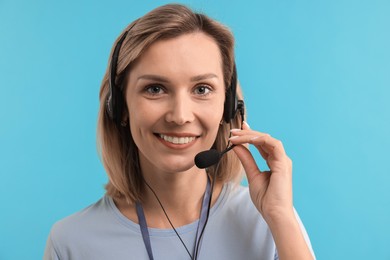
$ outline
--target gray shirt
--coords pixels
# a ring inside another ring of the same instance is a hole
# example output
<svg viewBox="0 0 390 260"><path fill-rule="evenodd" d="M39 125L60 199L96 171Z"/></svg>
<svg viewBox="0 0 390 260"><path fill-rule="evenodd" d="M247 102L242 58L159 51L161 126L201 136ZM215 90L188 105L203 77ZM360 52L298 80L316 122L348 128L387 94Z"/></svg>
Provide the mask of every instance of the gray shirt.
<svg viewBox="0 0 390 260"><path fill-rule="evenodd" d="M81 211L54 224L48 239L43 260L110 260L149 259L146 251L139 225L126 218L117 208L111 197L106 195L102 199ZM211 210L207 226L203 238L198 259L216 259L227 260L249 259L263 260L278 259L277 253L273 238L267 224L254 206L250 198L248 188L231 184L225 184L217 201ZM149 232L152 249L155 260L164 259L176 259L180 260L191 259L175 233L172 229L161 229L149 228ZM191 254L193 251L198 221L176 228ZM311 249L310 241L301 222L297 216L307 242Z"/></svg>

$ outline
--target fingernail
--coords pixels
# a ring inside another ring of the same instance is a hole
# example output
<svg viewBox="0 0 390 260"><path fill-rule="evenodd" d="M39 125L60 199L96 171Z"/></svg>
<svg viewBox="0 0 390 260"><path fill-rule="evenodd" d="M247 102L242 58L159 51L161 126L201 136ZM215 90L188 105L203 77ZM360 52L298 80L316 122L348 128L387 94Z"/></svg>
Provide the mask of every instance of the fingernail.
<svg viewBox="0 0 390 260"><path fill-rule="evenodd" d="M228 139L230 140L240 137L238 136L233 136Z"/></svg>
<svg viewBox="0 0 390 260"><path fill-rule="evenodd" d="M243 121L244 124L249 128L250 128L249 124L245 121Z"/></svg>
<svg viewBox="0 0 390 260"><path fill-rule="evenodd" d="M236 132L241 131L241 129L233 128L235 129L231 129L230 132Z"/></svg>
<svg viewBox="0 0 390 260"><path fill-rule="evenodd" d="M259 136L255 136L255 137L250 138L250 142L251 141L255 140L259 138Z"/></svg>

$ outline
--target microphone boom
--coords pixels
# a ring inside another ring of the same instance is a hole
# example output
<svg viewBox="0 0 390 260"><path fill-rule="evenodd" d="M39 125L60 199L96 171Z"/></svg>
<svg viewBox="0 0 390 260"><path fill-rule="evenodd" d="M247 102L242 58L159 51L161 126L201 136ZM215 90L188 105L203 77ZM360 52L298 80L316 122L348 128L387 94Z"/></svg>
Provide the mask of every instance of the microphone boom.
<svg viewBox="0 0 390 260"><path fill-rule="evenodd" d="M198 153L195 157L195 164L198 168L202 169L207 168L213 165L218 163L222 156L229 151L234 148L235 145L233 144L222 152L218 152L218 151L214 149L208 150Z"/></svg>

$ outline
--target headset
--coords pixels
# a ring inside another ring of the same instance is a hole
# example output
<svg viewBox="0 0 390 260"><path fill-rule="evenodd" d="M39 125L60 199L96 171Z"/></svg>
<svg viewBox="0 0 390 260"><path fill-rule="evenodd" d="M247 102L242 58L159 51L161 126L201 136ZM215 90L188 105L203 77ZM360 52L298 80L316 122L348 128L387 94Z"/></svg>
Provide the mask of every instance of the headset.
<svg viewBox="0 0 390 260"><path fill-rule="evenodd" d="M106 110L108 117L118 125L121 123L121 119L124 103L124 98L122 93L123 89L123 85L116 85L116 73L119 54L120 49L127 35L131 29L134 25L129 29L130 30L125 31L117 43L114 49L111 60L109 74L109 92L106 101ZM244 104L243 100L238 100L237 95L237 76L236 65L234 64L230 85L226 91L225 97L224 110L223 118L226 123L230 123L235 117L238 111L240 112L242 122L244 115Z"/></svg>

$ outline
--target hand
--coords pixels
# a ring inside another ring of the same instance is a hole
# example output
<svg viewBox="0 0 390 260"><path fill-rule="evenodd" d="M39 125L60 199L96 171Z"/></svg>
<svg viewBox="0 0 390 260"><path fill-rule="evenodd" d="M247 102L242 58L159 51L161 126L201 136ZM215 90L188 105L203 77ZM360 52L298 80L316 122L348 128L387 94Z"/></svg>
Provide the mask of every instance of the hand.
<svg viewBox="0 0 390 260"><path fill-rule="evenodd" d="M276 139L267 134L254 131L249 128L248 124L244 123L242 130L236 129L232 130L232 136L230 139L231 143L237 146L233 149L242 163L246 173L248 181L251 199L256 207L263 216L267 222L277 220L281 217L293 216L292 187L292 160L286 155L282 142ZM243 145L248 143L254 145L266 161L270 171L261 171L258 167L250 151Z"/></svg>

